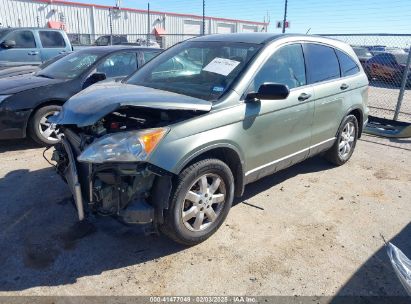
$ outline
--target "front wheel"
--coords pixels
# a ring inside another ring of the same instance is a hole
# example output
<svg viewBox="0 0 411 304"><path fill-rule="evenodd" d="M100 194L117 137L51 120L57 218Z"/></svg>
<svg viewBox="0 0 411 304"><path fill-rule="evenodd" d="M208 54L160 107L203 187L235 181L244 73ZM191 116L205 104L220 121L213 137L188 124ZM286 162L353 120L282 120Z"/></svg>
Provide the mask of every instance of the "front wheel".
<svg viewBox="0 0 411 304"><path fill-rule="evenodd" d="M49 105L40 108L36 111L32 117L29 122L28 128L28 132L31 138L38 143L42 145L54 145L60 141L60 135L53 125L48 120L51 116L56 115L60 112L62 106L54 105Z"/></svg>
<svg viewBox="0 0 411 304"><path fill-rule="evenodd" d="M325 158L332 163L338 166L342 165L348 161L351 157L354 151L358 137L358 122L357 118L353 115L349 115L345 117L337 135L337 139L332 147L325 153Z"/></svg>
<svg viewBox="0 0 411 304"><path fill-rule="evenodd" d="M223 162L217 159L205 159L194 164L188 167L178 176L172 198L170 202L170 206L165 215L165 223L160 228L162 232L174 240L185 245L195 245L205 240L217 231L225 219L231 207L234 195L234 179L230 168Z"/></svg>

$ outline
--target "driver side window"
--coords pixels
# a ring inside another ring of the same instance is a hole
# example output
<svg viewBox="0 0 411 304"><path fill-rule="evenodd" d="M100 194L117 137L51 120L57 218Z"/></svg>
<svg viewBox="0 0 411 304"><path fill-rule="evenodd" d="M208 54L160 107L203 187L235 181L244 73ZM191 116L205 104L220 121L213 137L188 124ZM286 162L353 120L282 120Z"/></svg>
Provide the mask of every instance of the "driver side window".
<svg viewBox="0 0 411 304"><path fill-rule="evenodd" d="M293 44L282 47L273 54L264 64L255 77L248 91L249 92L254 91L258 91L259 87L264 83L270 82L271 83L277 83L287 85L289 89L290 89L306 85L305 65L302 47L300 44Z"/></svg>

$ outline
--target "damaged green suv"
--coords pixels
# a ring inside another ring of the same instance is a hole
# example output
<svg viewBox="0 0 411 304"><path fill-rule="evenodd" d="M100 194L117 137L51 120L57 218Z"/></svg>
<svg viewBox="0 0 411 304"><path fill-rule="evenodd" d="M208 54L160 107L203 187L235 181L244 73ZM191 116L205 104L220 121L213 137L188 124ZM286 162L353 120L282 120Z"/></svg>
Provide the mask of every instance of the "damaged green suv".
<svg viewBox="0 0 411 304"><path fill-rule="evenodd" d="M61 143L56 146L53 156L58 171L68 184L73 194L80 221L91 212L116 216L128 223L149 224L155 231L159 230L180 243L191 245L204 241L217 230L226 218L234 198L242 195L245 185L320 153L336 165L342 165L351 157L368 115L367 100L368 80L352 48L339 41L313 36L277 35L266 33L237 34L204 36L183 42L165 51L122 82L105 82L94 85L76 95L66 102L60 114L50 119L64 135Z"/></svg>

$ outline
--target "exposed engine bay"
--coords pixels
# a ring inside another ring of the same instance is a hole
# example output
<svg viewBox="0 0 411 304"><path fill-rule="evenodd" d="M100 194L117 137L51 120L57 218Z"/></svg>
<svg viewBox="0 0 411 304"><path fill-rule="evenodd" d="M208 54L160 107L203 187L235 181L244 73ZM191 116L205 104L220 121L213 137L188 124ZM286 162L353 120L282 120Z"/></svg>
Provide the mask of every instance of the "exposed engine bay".
<svg viewBox="0 0 411 304"><path fill-rule="evenodd" d="M102 215L118 216L127 223L162 223L163 210L167 209L171 186L172 174L146 162L113 162L95 163L79 162L77 159L80 154L91 145L103 137L116 133L162 127L188 119L200 113L193 111L171 110L161 110L146 108L129 107L116 110L92 125L80 128L74 125L58 125L59 129L64 135L61 143L56 145L52 160L56 162L57 171L67 183L71 189L75 198L80 221L82 217L81 209L88 206L87 210Z"/></svg>

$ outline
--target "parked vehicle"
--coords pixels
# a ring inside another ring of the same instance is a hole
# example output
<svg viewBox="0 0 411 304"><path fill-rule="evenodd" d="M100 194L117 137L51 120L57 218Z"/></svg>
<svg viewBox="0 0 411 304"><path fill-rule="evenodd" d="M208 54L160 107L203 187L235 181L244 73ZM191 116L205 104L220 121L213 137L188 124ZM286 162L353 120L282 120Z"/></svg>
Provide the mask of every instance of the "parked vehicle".
<svg viewBox="0 0 411 304"><path fill-rule="evenodd" d="M94 44L97 46L98 46L119 45L128 43L128 40L126 35L105 35L98 38L97 38Z"/></svg>
<svg viewBox="0 0 411 304"><path fill-rule="evenodd" d="M107 82L94 85L71 98L64 106L60 114L50 119L65 135L53 154L57 170L67 183L73 193L80 221L85 218L85 209L102 214L116 216L128 223L148 223L180 243L191 245L204 241L216 231L226 218L235 195L241 197L245 185L322 152L334 165L342 165L350 159L368 116L367 100L368 80L352 48L343 42L315 36L277 35L266 33L243 33L237 34L203 36L186 41L168 49L122 82ZM165 67L181 56L200 68L186 73L170 73Z"/></svg>
<svg viewBox="0 0 411 304"><path fill-rule="evenodd" d="M370 79L381 79L390 83L397 85L401 84L403 76L406 66L407 58L408 54L394 53L383 53L373 57L366 62L364 69ZM411 73L409 73L408 78L407 85L411 85Z"/></svg>
<svg viewBox="0 0 411 304"><path fill-rule="evenodd" d="M365 62L373 57L372 53L366 48L362 47L353 47L353 49L359 60L362 66L364 67Z"/></svg>
<svg viewBox="0 0 411 304"><path fill-rule="evenodd" d="M60 54L72 51L72 47L68 38L65 32L60 30L37 28L7 28L5 29L0 29L0 70L5 68L24 65L38 65Z"/></svg>
<svg viewBox="0 0 411 304"><path fill-rule="evenodd" d="M23 75L10 78L0 79L0 139L17 138L25 138L27 133L36 141L42 144L55 144L59 139L58 131L47 120L50 116L58 114L62 104L72 96L87 87L95 83L107 79L121 79L131 74L153 57L160 52L160 49L113 46L108 47L92 47L69 54L44 68L32 75Z"/></svg>
<svg viewBox="0 0 411 304"><path fill-rule="evenodd" d="M64 53L59 55L52 58L37 66L35 65L25 65L13 67L11 67L0 70L0 78L4 78L11 77L28 74L32 74L42 69L43 69L52 63L65 56L71 53L72 52L66 52Z"/></svg>

